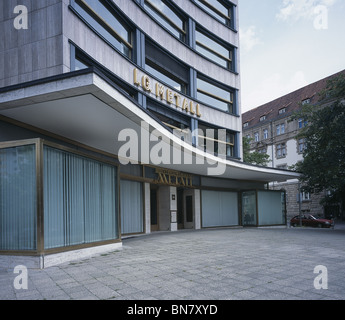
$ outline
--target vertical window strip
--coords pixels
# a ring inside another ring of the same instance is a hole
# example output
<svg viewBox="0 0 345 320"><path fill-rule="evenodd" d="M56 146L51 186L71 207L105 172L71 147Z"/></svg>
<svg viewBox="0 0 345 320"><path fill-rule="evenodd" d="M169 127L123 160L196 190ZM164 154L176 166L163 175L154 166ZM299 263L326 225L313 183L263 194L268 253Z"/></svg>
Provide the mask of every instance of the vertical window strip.
<svg viewBox="0 0 345 320"><path fill-rule="evenodd" d="M202 54L216 63L228 69L233 70L233 49L225 46L217 41L211 38L201 31L196 29L196 50Z"/></svg>
<svg viewBox="0 0 345 320"><path fill-rule="evenodd" d="M218 20L230 27L233 27L232 14L232 10L233 10L232 6L226 6L219 1L217 0L194 0L197 4Z"/></svg>
<svg viewBox="0 0 345 320"><path fill-rule="evenodd" d="M118 239L117 206L116 180L117 174L117 169L111 165L46 146L44 148L44 199L45 249L48 249L101 241Z"/></svg>
<svg viewBox="0 0 345 320"><path fill-rule="evenodd" d="M171 8L162 0L144 0L144 8L166 28L173 34L182 41L186 41L186 24L184 20Z"/></svg>
<svg viewBox="0 0 345 320"><path fill-rule="evenodd" d="M116 17L114 13L109 11L100 1L96 0L75 0L75 3L78 5L77 10L97 32L125 55L130 58L132 57L132 33L130 29L122 23L118 17Z"/></svg>
<svg viewBox="0 0 345 320"><path fill-rule="evenodd" d="M35 145L22 146L10 148L0 149L0 245L0 250L19 251L36 250L37 246L37 195L36 166Z"/></svg>

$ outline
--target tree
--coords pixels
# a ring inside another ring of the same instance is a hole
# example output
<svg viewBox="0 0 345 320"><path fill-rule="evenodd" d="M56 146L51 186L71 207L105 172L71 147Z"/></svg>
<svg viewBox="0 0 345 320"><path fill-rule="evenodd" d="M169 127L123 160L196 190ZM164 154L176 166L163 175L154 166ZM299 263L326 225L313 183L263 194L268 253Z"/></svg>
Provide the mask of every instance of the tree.
<svg viewBox="0 0 345 320"><path fill-rule="evenodd" d="M252 139L253 138L243 137L243 157L244 162L257 165L266 166L269 161L269 155L268 155L264 153L260 153L256 151L252 152L250 152L250 143Z"/></svg>
<svg viewBox="0 0 345 320"><path fill-rule="evenodd" d="M315 105L306 105L302 106L300 111L293 115L293 119L303 119L307 124L296 137L305 139L305 149L303 153L304 160L295 165L295 170L301 173L300 181L303 185L303 190L312 193L319 193L326 190L328 194L322 201L323 204L328 204L341 203L344 211L345 193L345 104L344 99L345 97L345 76L343 75L335 78L328 82L325 90L320 93L321 104Z"/></svg>

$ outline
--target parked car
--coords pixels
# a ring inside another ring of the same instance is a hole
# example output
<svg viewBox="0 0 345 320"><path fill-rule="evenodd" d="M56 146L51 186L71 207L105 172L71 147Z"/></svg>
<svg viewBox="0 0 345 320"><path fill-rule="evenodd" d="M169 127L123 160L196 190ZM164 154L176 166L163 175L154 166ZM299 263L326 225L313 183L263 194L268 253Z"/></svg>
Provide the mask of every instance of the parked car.
<svg viewBox="0 0 345 320"><path fill-rule="evenodd" d="M290 220L290 225L296 227L296 226L300 226L300 220L302 220L302 226L314 227L323 228L329 228L333 226L333 221L328 219L322 219L316 218L312 215L303 215L300 217L299 215L294 217Z"/></svg>

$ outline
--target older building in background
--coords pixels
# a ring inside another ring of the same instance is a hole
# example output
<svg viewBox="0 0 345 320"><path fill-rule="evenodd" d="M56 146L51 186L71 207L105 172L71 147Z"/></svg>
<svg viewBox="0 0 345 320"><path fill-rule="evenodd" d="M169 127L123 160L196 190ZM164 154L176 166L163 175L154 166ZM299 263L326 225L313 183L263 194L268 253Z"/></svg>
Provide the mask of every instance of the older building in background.
<svg viewBox="0 0 345 320"><path fill-rule="evenodd" d="M242 115L243 129L243 136L250 138L250 150L264 153L270 156L268 166L281 169L288 169L298 162L303 160L303 152L305 147L304 140L296 137L299 132L306 124L303 118L291 120L291 115L299 110L301 106L307 104L320 105L319 97L319 93L326 88L327 82L332 78L340 74L345 74L345 70L290 93L272 101L246 112ZM296 179L281 183L277 182L270 182L270 188L274 190L285 190L287 198L287 216L288 220L299 213L311 214L322 217L336 217L339 213L339 208L333 207L324 207L320 204L320 200L326 194L311 194L304 192L300 192L300 186L298 180Z"/></svg>

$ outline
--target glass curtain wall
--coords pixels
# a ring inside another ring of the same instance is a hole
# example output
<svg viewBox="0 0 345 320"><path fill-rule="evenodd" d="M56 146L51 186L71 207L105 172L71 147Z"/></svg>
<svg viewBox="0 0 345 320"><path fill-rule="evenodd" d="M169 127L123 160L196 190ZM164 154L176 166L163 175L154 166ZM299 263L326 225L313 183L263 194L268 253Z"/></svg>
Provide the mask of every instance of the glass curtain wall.
<svg viewBox="0 0 345 320"><path fill-rule="evenodd" d="M0 149L0 250L36 250L37 246L36 236L37 222L36 165L35 145L29 145Z"/></svg>
<svg viewBox="0 0 345 320"><path fill-rule="evenodd" d="M118 194L117 166L69 151L48 145L37 139L1 144L0 146L0 251L8 252L13 251L29 251L42 254L45 250L101 242L107 242L119 239Z"/></svg>
<svg viewBox="0 0 345 320"><path fill-rule="evenodd" d="M260 226L269 225L281 225L285 224L285 201L284 192L260 191L258 191L258 203L259 219L258 223Z"/></svg>
<svg viewBox="0 0 345 320"><path fill-rule="evenodd" d="M44 245L45 249L60 247L110 240L118 238L116 186L117 176L116 167L97 161L53 148L44 146Z"/></svg>
<svg viewBox="0 0 345 320"><path fill-rule="evenodd" d="M242 225L245 226L255 226L257 223L257 214L256 195L256 191L250 191L246 192L242 192Z"/></svg>
<svg viewBox="0 0 345 320"><path fill-rule="evenodd" d="M123 234L140 233L144 232L143 225L143 208L142 183L133 181L125 180L121 180L120 196L121 202L121 233Z"/></svg>

